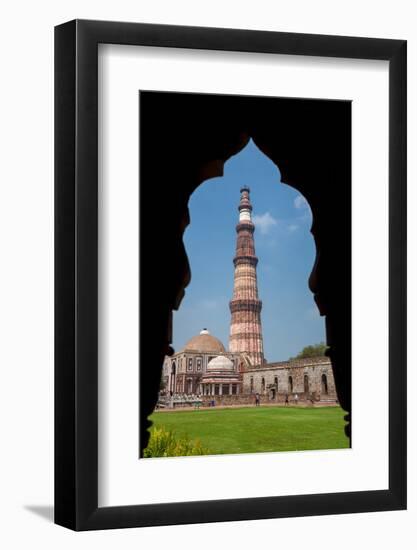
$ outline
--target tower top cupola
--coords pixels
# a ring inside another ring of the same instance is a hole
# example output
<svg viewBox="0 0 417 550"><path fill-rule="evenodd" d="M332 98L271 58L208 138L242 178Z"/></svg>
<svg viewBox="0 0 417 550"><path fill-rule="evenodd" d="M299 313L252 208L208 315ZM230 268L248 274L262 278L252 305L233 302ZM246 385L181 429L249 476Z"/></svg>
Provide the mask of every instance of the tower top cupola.
<svg viewBox="0 0 417 550"><path fill-rule="evenodd" d="M251 218L252 206L250 200L249 193L250 195L250 190L248 186L243 186L240 191L241 195L240 202L238 207L239 213L239 222L244 222L246 221L251 222Z"/></svg>

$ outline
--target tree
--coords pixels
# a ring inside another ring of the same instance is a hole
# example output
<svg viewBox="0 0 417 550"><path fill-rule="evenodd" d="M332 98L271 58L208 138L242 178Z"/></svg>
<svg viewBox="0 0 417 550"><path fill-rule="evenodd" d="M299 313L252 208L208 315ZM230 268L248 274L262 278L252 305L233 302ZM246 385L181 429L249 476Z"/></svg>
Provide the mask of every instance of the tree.
<svg viewBox="0 0 417 550"><path fill-rule="evenodd" d="M313 357L324 356L327 349L327 345L323 342L317 344L309 345L303 348L301 352L296 355L296 357L289 359L291 360L303 358L308 358Z"/></svg>

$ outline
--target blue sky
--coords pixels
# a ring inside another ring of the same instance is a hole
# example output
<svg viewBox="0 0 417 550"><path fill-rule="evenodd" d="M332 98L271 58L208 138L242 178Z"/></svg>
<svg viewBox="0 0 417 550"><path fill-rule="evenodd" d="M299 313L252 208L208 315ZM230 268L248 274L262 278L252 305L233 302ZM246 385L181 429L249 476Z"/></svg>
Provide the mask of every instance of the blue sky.
<svg viewBox="0 0 417 550"><path fill-rule="evenodd" d="M191 267L192 278L178 312L174 312L174 324L173 345L178 352L190 338L206 327L228 347L230 317L229 304L233 289L234 258L240 189L243 185L249 185L253 212L255 247L259 261L257 270L259 297L263 301L262 318L265 357L269 362L284 360L295 355L306 345L325 341L324 320L320 317L311 292L308 288L308 280L315 258L315 246L310 230L312 220L310 208L298 191L280 182L280 174L275 165L250 141L244 149L225 164L224 177L207 180L193 193L189 202L191 222L184 234L184 241Z"/></svg>

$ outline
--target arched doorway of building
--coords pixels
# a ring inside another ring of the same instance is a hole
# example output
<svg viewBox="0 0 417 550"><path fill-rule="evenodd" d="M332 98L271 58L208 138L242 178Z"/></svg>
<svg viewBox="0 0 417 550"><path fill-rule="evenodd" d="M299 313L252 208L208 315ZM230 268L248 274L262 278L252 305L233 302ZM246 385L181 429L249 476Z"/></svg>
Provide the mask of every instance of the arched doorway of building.
<svg viewBox="0 0 417 550"><path fill-rule="evenodd" d="M321 393L325 395L329 394L328 393L328 387L327 376L324 374L322 374L321 381Z"/></svg>
<svg viewBox="0 0 417 550"><path fill-rule="evenodd" d="M175 393L176 389L176 364L174 360L171 366L170 381L170 387L169 389L171 394Z"/></svg>
<svg viewBox="0 0 417 550"><path fill-rule="evenodd" d="M278 376L274 377L274 395L274 399L278 400L278 393L279 389Z"/></svg>
<svg viewBox="0 0 417 550"><path fill-rule="evenodd" d="M304 390L305 394L308 394L309 392L309 380L308 375L304 375Z"/></svg>

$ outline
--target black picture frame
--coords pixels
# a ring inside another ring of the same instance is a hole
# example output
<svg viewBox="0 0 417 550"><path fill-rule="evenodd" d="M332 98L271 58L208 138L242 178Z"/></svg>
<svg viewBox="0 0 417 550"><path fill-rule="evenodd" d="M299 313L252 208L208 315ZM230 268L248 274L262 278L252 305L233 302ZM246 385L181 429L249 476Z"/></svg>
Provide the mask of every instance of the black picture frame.
<svg viewBox="0 0 417 550"><path fill-rule="evenodd" d="M406 127L406 41L227 29L205 28L97 21L74 20L55 27L55 523L76 530L86 530L239 520L395 510L406 509ZM97 275L98 271L98 107L98 43L164 47L377 60L389 61L389 443L389 489L383 490L268 497L110 507L98 507L98 315Z"/></svg>

